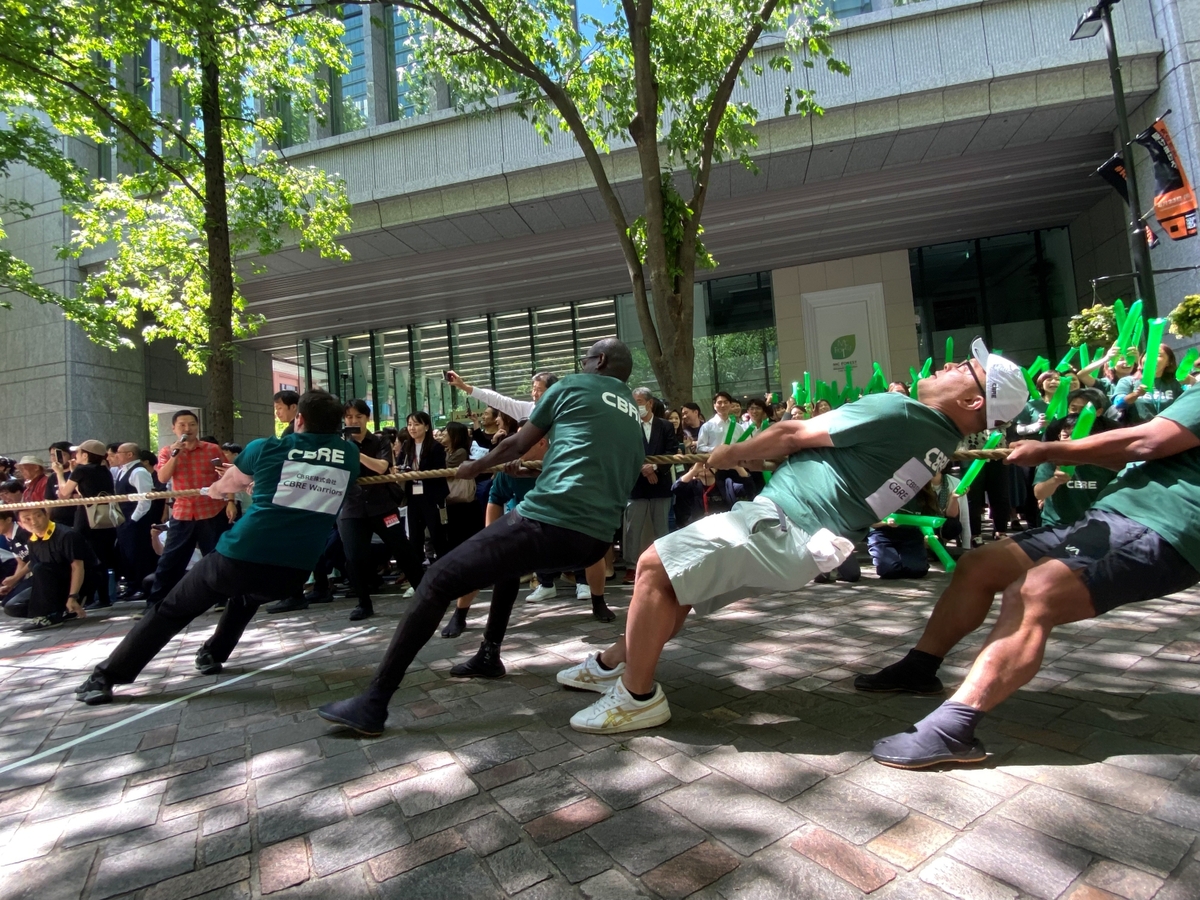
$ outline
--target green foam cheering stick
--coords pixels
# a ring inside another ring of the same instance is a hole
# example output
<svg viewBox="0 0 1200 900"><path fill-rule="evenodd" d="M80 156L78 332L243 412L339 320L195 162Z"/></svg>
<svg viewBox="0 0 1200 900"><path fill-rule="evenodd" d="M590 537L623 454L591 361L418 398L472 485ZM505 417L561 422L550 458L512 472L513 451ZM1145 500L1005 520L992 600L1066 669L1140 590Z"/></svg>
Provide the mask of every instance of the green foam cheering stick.
<svg viewBox="0 0 1200 900"><path fill-rule="evenodd" d="M917 382L920 378L919 372L914 367L909 367L910 381L913 390L915 391Z"/></svg>
<svg viewBox="0 0 1200 900"><path fill-rule="evenodd" d="M1048 360L1044 357L1039 355L1028 368L1028 373L1032 378L1036 378L1041 372L1049 369L1050 365Z"/></svg>
<svg viewBox="0 0 1200 900"><path fill-rule="evenodd" d="M1192 346L1184 355L1175 373L1176 380L1182 382L1191 372L1198 358L1200 358L1200 349Z"/></svg>
<svg viewBox="0 0 1200 900"><path fill-rule="evenodd" d="M1078 351L1079 347L1072 347L1057 365L1056 370L1060 372L1065 372L1070 368L1072 359Z"/></svg>
<svg viewBox="0 0 1200 900"><path fill-rule="evenodd" d="M1141 383L1149 392L1154 389L1157 372L1157 363L1164 332L1170 319L1164 318L1157 318L1150 320L1147 332L1147 349L1144 359Z"/></svg>
<svg viewBox="0 0 1200 900"><path fill-rule="evenodd" d="M956 496L962 496L967 493L972 483L978 476L986 461L978 458L970 464L954 492ZM983 449L995 449L1005 437L1002 431L993 431L986 441Z"/></svg>
<svg viewBox="0 0 1200 900"><path fill-rule="evenodd" d="M803 378L804 384L804 393L805 403L813 402L814 398L812 393L811 376L809 372L805 370Z"/></svg>
<svg viewBox="0 0 1200 900"><path fill-rule="evenodd" d="M736 420L731 417L729 423L723 444L732 444L736 432L737 424Z"/></svg>
<svg viewBox="0 0 1200 900"><path fill-rule="evenodd" d="M927 357L921 369L921 378L926 378L930 376L933 362L932 357Z"/></svg>
<svg viewBox="0 0 1200 900"><path fill-rule="evenodd" d="M853 367L851 364L847 363L844 368L844 372L846 383L846 389L853 389Z"/></svg>
<svg viewBox="0 0 1200 900"><path fill-rule="evenodd" d="M1126 309L1122 299L1118 298L1114 301L1113 308L1115 321L1118 331L1123 328L1127 315Z"/></svg>
<svg viewBox="0 0 1200 900"><path fill-rule="evenodd" d="M1080 368L1086 368L1091 362L1088 344L1082 344L1077 347L1079 353L1080 363Z"/></svg>
<svg viewBox="0 0 1200 900"><path fill-rule="evenodd" d="M1071 433L1071 440L1076 440L1087 437L1093 428L1096 418L1096 408L1089 402L1080 413L1077 421ZM1077 467L1072 466L1061 466L1062 470L1067 473L1073 475Z"/></svg>
<svg viewBox="0 0 1200 900"><path fill-rule="evenodd" d="M943 564L947 573L954 572L956 564L936 536L936 529L941 527L947 519L940 517L915 515L903 513L895 513L883 520L886 524L897 525L906 525L919 528L926 539L926 543Z"/></svg>
<svg viewBox="0 0 1200 900"><path fill-rule="evenodd" d="M1141 322L1142 303L1139 299L1132 305L1127 314L1124 322L1118 333L1118 352L1123 355L1131 346L1136 348L1137 344L1132 338L1136 322Z"/></svg>
<svg viewBox="0 0 1200 900"><path fill-rule="evenodd" d="M1071 391L1071 378L1062 376L1049 404L1045 414L1047 422L1056 419L1061 418L1067 414L1069 403L1068 398Z"/></svg>
<svg viewBox="0 0 1200 900"><path fill-rule="evenodd" d="M945 344L945 362L954 362L954 341L953 336L947 336Z"/></svg>
<svg viewBox="0 0 1200 900"><path fill-rule="evenodd" d="M1025 380L1030 397L1034 397L1038 396L1038 391L1034 380L1029 369L1022 368L1021 370Z"/></svg>

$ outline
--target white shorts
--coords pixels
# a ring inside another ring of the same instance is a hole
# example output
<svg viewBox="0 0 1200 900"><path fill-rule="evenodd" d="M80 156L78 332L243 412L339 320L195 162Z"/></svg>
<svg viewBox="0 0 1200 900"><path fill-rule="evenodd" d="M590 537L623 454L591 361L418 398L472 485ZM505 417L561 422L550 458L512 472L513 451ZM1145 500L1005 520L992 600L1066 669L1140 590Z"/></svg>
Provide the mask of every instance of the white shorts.
<svg viewBox="0 0 1200 900"><path fill-rule="evenodd" d="M853 550L853 543L823 528L811 535L786 518L773 500L760 496L752 502L738 502L731 512L706 517L655 541L654 546L674 589L679 604L692 606L699 615L709 614L735 601L767 591L798 590L822 572L836 568Z"/></svg>

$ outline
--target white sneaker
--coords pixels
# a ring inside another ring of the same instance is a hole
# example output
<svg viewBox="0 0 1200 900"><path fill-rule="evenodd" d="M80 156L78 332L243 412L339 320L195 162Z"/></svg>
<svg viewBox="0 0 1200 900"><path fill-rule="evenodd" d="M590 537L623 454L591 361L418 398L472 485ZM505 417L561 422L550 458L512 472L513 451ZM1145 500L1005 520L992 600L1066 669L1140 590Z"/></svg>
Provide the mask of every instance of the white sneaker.
<svg viewBox="0 0 1200 900"><path fill-rule="evenodd" d="M590 706L574 715L570 721L571 727L577 731L594 734L612 734L645 729L660 725L670 720L671 715L668 703L661 686L656 683L653 697L641 702L634 700L619 678L609 692Z"/></svg>
<svg viewBox="0 0 1200 900"><path fill-rule="evenodd" d="M560 671L557 675L558 684L577 689L606 693L619 680L625 669L625 662L618 663L612 670L603 669L598 662L599 654L589 656L581 663Z"/></svg>
<svg viewBox="0 0 1200 900"><path fill-rule="evenodd" d="M409 587L403 592L401 599L409 599L415 596L415 588Z"/></svg>
<svg viewBox="0 0 1200 900"><path fill-rule="evenodd" d="M590 589L586 583L576 585L575 594L577 600L586 601L591 600L591 593Z"/></svg>
<svg viewBox="0 0 1200 900"><path fill-rule="evenodd" d="M526 602L539 602L553 599L557 597L557 589L555 585L539 585L525 597Z"/></svg>

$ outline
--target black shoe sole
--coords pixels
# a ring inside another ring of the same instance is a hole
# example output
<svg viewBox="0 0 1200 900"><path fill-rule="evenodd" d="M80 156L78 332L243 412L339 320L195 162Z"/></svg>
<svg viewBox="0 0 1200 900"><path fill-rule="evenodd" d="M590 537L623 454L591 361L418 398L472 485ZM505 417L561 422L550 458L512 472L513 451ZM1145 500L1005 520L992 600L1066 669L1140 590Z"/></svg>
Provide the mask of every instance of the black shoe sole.
<svg viewBox="0 0 1200 900"><path fill-rule="evenodd" d="M480 672L450 669L450 677L461 678L478 678L495 679L504 677L506 674L506 669L499 672L485 673Z"/></svg>
<svg viewBox="0 0 1200 900"><path fill-rule="evenodd" d="M317 709L318 716L327 721L344 726L359 734L371 737L377 737L383 735L385 728L381 727L377 730L373 730L360 724L322 710Z"/></svg>
<svg viewBox="0 0 1200 900"><path fill-rule="evenodd" d="M910 770L924 769L942 765L963 765L976 764L986 761L988 755L982 744L978 744L968 751L952 756L945 756L934 759L910 760L888 760L872 757L879 764L894 768Z"/></svg>
<svg viewBox="0 0 1200 900"><path fill-rule="evenodd" d="M104 705L113 702L113 696L111 692L90 691L85 693L77 695L77 699L90 706Z"/></svg>
<svg viewBox="0 0 1200 900"><path fill-rule="evenodd" d="M909 687L883 687L861 686L855 682L854 687L856 691L867 693L907 693L924 696L937 695L945 693L945 686L941 685L935 689L920 689Z"/></svg>
<svg viewBox="0 0 1200 900"><path fill-rule="evenodd" d="M266 612L272 614L283 613L297 611L302 611L308 609L308 605L307 603L301 606L292 606L281 608L266 608Z"/></svg>

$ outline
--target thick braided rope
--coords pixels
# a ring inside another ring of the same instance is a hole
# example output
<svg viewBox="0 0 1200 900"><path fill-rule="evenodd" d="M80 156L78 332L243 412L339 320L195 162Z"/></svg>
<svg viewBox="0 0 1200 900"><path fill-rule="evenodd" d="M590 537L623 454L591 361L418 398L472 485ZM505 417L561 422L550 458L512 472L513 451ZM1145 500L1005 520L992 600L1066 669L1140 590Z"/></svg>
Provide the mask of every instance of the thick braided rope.
<svg viewBox="0 0 1200 900"><path fill-rule="evenodd" d="M199 489L177 491L167 490L137 494L107 495L94 497L39 501L0 505L0 510L18 511L24 509L69 507L124 502L206 496L206 491ZM458 468L444 468L434 470L414 471L385 475L363 476L356 481L360 485L370 485L406 482L429 479L454 477ZM660 465L691 464L708 461L708 454L649 455L644 459L645 464ZM1004 460L1009 452L1008 448L988 450L965 450L956 452L952 458L962 461L985 460ZM520 464L525 468L540 469L541 461L531 461ZM491 472L502 471L506 466L496 466L485 471Z"/></svg>

